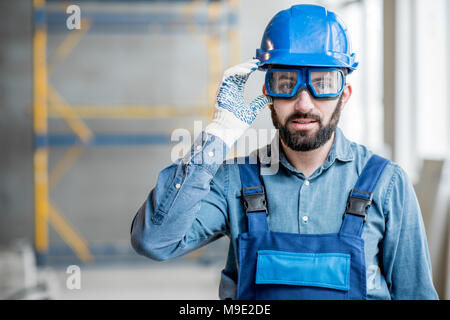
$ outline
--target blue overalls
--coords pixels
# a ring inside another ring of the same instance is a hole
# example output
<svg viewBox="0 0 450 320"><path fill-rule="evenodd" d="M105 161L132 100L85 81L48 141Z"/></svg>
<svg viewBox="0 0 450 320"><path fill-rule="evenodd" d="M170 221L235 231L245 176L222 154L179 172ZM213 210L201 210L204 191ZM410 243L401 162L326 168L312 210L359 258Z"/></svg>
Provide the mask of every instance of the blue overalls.
<svg viewBox="0 0 450 320"><path fill-rule="evenodd" d="M366 272L364 248L364 241L361 237L367 211L372 201L372 193L382 172L390 161L374 154L364 168L348 198L347 206L339 233L329 234L301 234L274 232L269 230L266 216L268 215L263 184L259 172L259 164L239 164L242 186L242 195L248 222L248 232L239 234L238 239L238 275L237 298L248 300L256 299L261 300L267 299L300 300L366 299Z"/></svg>

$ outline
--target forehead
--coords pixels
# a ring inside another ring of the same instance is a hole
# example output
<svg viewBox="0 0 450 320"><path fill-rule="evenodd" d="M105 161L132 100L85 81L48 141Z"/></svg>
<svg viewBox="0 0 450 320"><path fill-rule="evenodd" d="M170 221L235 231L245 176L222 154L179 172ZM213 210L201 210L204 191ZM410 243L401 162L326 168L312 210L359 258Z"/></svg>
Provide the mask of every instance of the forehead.
<svg viewBox="0 0 450 320"><path fill-rule="evenodd" d="M339 69L341 68L331 67L323 67L307 66L303 66L285 65L281 65L271 64L273 65L268 65L268 70L271 69L291 69L289 70L297 69L295 70L304 69Z"/></svg>
<svg viewBox="0 0 450 320"><path fill-rule="evenodd" d="M321 69L323 69L325 73L326 72L325 70L335 69L339 69L346 75L347 71L345 68L325 67L302 66L298 66L280 65L269 65L267 69L267 70L274 69L291 70L298 70L313 69L319 71L319 73Z"/></svg>
<svg viewBox="0 0 450 320"><path fill-rule="evenodd" d="M269 69L273 69L277 70L273 72L271 77L279 80L286 79L293 79L297 78L297 70L307 70L311 69L315 70L310 73L310 75L311 79L326 78L328 78L336 74L329 68L305 68L307 67L301 68L298 67L292 68L285 66L283 68L279 68L275 67ZM325 69L322 72L321 69Z"/></svg>
<svg viewBox="0 0 450 320"><path fill-rule="evenodd" d="M332 75L336 76L336 72L332 73L332 71L313 71L315 72L311 72L311 77L312 79L321 78L328 78L332 76Z"/></svg>
<svg viewBox="0 0 450 320"><path fill-rule="evenodd" d="M278 80L289 80L296 79L297 77L297 72L293 71L294 72L286 71L287 72L279 71L274 71L271 77Z"/></svg>

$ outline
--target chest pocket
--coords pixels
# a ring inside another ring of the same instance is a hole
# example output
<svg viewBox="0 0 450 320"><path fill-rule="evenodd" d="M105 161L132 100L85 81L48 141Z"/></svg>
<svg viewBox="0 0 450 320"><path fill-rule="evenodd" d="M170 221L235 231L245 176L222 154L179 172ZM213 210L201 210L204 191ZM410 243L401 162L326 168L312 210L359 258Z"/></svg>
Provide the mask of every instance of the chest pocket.
<svg viewBox="0 0 450 320"><path fill-rule="evenodd" d="M255 284L278 284L320 287L346 291L349 289L350 259L350 254L328 253L306 253L288 252L269 250L260 250L258 253Z"/></svg>

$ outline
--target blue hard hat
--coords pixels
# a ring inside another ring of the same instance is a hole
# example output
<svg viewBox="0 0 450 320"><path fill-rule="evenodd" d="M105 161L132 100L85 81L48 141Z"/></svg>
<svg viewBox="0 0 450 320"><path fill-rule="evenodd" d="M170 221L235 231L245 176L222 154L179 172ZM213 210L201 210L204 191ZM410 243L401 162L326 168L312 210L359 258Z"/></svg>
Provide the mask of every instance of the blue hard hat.
<svg viewBox="0 0 450 320"><path fill-rule="evenodd" d="M351 52L351 44L347 29L342 20L334 13L321 6L315 5L295 5L288 9L281 11L275 15L266 27L261 43L261 48L256 50L256 58L261 61L259 67L265 69L270 65L308 66L317 67L332 67L347 68L350 73L355 70L358 64L355 60L355 54Z"/></svg>

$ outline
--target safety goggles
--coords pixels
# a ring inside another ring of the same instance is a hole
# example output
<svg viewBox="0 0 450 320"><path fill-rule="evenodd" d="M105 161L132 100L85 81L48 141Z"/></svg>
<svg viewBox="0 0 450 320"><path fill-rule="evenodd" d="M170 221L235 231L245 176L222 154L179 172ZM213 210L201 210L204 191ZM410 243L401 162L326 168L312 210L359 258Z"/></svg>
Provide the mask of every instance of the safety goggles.
<svg viewBox="0 0 450 320"><path fill-rule="evenodd" d="M270 69L266 72L265 85L268 95L273 97L286 98L291 98L296 96L300 89L307 88L312 95L316 98L323 99L335 99L341 95L345 82L345 77L343 71L337 68L300 68L296 69Z"/></svg>

